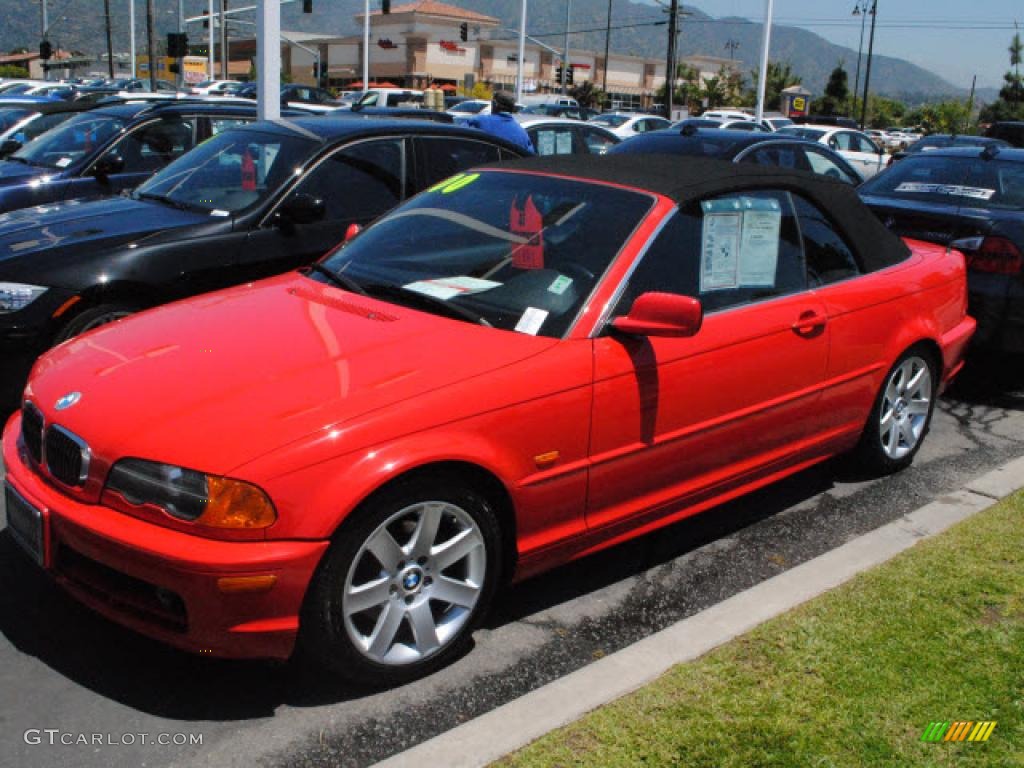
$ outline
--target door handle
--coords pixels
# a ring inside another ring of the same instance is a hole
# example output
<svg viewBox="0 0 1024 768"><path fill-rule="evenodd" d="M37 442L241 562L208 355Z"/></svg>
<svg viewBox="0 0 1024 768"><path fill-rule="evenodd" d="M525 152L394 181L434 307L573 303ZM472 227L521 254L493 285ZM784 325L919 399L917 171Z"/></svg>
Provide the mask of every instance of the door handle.
<svg viewBox="0 0 1024 768"><path fill-rule="evenodd" d="M827 318L814 310L806 310L800 314L798 319L792 326L792 330L797 334L803 336L808 336L815 335L823 329L827 322Z"/></svg>

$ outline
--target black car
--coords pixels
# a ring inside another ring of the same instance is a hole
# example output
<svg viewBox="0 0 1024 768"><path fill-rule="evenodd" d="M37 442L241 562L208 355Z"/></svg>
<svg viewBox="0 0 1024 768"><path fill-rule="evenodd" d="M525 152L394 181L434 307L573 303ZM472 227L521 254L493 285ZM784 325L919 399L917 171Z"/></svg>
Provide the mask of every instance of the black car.
<svg viewBox="0 0 1024 768"><path fill-rule="evenodd" d="M667 154L710 157L733 162L782 167L813 172L855 185L862 183L861 177L846 160L820 143L794 136L783 137L775 133L698 128L688 124L679 130L670 129L648 133L631 138L608 150L608 154Z"/></svg>
<svg viewBox="0 0 1024 768"><path fill-rule="evenodd" d="M126 103L83 111L40 136L0 162L0 212L79 198L114 195L134 187L199 143L225 129L253 121L257 115L255 106L209 102L166 101L153 103Z"/></svg>
<svg viewBox="0 0 1024 768"><path fill-rule="evenodd" d="M468 128L410 120L305 118L292 121L261 122L221 132L155 175L128 196L17 211L0 216L0 353L5 373L17 370L4 399L10 398L23 379L29 362L51 345L132 312L191 295L268 276L311 263L344 239L351 225L363 226L405 199L459 171L479 164L520 157L523 152L507 142Z"/></svg>
<svg viewBox="0 0 1024 768"><path fill-rule="evenodd" d="M900 235L953 247L965 253L968 270L969 312L979 323L972 343L977 347L1000 352L1024 353L1024 165L1024 149L983 148L942 149L914 155L859 187L862 198L890 230Z"/></svg>
<svg viewBox="0 0 1024 768"><path fill-rule="evenodd" d="M27 102L4 98L0 94L0 158L6 157L19 149L24 145L78 113L93 108L86 104L53 101Z"/></svg>
<svg viewBox="0 0 1024 768"><path fill-rule="evenodd" d="M1011 147L1010 143L1000 138L970 135L952 134L930 134L909 145L905 149L892 154L889 161L889 166L909 156L924 152L930 152L935 150L956 147L972 147L983 148L988 146L1003 147Z"/></svg>

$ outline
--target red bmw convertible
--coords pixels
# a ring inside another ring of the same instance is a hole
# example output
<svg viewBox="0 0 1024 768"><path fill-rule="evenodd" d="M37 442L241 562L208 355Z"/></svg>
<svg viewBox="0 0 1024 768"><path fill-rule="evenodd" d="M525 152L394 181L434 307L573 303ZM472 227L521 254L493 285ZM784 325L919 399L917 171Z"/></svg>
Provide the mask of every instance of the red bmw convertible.
<svg viewBox="0 0 1024 768"><path fill-rule="evenodd" d="M848 452L881 474L907 467L922 444L937 397L959 368L975 323L966 314L965 263L959 252L891 236L846 185L811 175L686 158L625 156L534 160L461 174L414 198L306 270L169 305L90 332L52 350L39 361L3 437L8 528L27 553L78 599L119 623L184 649L221 656L287 658L299 647L327 669L346 677L392 685L429 673L461 652L501 580L522 578L697 513L834 455Z"/></svg>

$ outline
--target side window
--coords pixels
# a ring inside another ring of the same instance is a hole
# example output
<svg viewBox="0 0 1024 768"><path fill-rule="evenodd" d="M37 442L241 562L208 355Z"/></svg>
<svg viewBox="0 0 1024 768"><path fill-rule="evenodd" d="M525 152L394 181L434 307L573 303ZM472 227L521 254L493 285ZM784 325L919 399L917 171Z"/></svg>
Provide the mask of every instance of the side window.
<svg viewBox="0 0 1024 768"><path fill-rule="evenodd" d="M614 313L626 314L637 296L648 291L670 292L699 298L706 313L798 292L806 288L805 268L796 219L788 193L760 191L713 198L689 205L680 210L666 226L638 265Z"/></svg>
<svg viewBox="0 0 1024 768"><path fill-rule="evenodd" d="M123 173L152 173L162 168L195 146L196 118L186 118L179 120L161 120L141 127L126 136L107 152L117 152L124 160Z"/></svg>
<svg viewBox="0 0 1024 768"><path fill-rule="evenodd" d="M806 156L806 160L813 172L830 178L841 180L854 185L860 184L860 180L854 178L840 166L836 164L834 160L826 154L812 147L808 146L801 149Z"/></svg>
<svg viewBox="0 0 1024 768"><path fill-rule="evenodd" d="M807 170L805 158L791 145L771 145L757 148L743 157L741 162L760 165L792 169Z"/></svg>
<svg viewBox="0 0 1024 768"><path fill-rule="evenodd" d="M577 151L573 126L556 126L529 130L528 134L536 150L536 154L540 156L573 154Z"/></svg>
<svg viewBox="0 0 1024 768"><path fill-rule="evenodd" d="M426 189L434 184L459 172L478 165L496 162L501 158L498 148L488 143L472 139L437 137L417 138L417 152L419 169L418 178L419 189Z"/></svg>
<svg viewBox="0 0 1024 768"><path fill-rule="evenodd" d="M326 220L367 222L396 206L404 197L404 156L402 139L384 139L362 142L339 150L320 163L297 187L292 194L308 194L323 200L326 208Z"/></svg>
<svg viewBox="0 0 1024 768"><path fill-rule="evenodd" d="M215 136L224 131L240 127L249 124L252 120L237 118L210 118L210 135Z"/></svg>
<svg viewBox="0 0 1024 768"><path fill-rule="evenodd" d="M844 151L853 151L853 147L851 143L851 134L845 132L841 132L833 135L829 140L829 146L834 149Z"/></svg>
<svg viewBox="0 0 1024 768"><path fill-rule="evenodd" d="M796 209L803 238L809 285L813 287L825 285L857 276L861 271L851 249L844 240L836 231L831 223L817 207L798 195L792 195Z"/></svg>
<svg viewBox="0 0 1024 768"><path fill-rule="evenodd" d="M585 126L578 126L577 130L582 136L584 144L585 143L590 154L604 154L613 146L618 143L615 137L600 130Z"/></svg>
<svg viewBox="0 0 1024 768"><path fill-rule="evenodd" d="M880 151L878 146L869 138L862 136L855 136L854 137L858 151L866 153L876 154Z"/></svg>

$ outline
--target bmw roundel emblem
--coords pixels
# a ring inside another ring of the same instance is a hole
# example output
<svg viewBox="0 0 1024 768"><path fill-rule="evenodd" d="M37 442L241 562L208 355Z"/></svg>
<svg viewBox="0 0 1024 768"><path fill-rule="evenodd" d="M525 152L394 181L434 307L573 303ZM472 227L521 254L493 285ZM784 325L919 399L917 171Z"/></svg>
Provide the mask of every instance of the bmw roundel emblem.
<svg viewBox="0 0 1024 768"><path fill-rule="evenodd" d="M75 391L64 395L55 402L55 409L59 411L69 408L76 404L81 398L81 392Z"/></svg>

